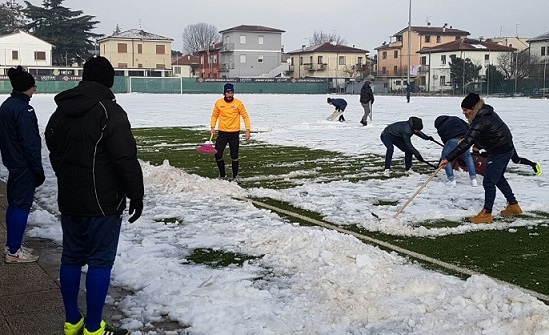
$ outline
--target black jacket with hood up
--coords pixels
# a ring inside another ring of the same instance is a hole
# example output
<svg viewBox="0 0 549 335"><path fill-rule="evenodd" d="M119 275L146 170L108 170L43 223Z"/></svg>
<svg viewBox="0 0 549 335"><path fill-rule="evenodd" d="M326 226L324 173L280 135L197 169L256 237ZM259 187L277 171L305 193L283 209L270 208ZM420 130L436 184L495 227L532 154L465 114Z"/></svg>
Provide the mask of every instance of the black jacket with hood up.
<svg viewBox="0 0 549 335"><path fill-rule="evenodd" d="M93 217L121 214L126 205L126 197L133 199L142 199L144 192L142 171L138 161L136 144L126 112L116 103L114 95L110 89L100 83L92 81L81 81L78 86L60 93L54 98L58 107L50 118L45 131L46 144L50 152L50 160L58 180L58 203L60 212L64 215L71 215Z"/></svg>

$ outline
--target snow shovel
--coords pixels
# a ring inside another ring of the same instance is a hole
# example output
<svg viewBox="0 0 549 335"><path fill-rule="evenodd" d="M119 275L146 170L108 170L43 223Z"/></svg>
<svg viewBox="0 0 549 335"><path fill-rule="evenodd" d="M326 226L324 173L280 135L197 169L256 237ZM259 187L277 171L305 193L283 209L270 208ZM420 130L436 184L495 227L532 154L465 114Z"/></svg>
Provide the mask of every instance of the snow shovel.
<svg viewBox="0 0 549 335"><path fill-rule="evenodd" d="M370 122L372 122L373 112L372 108L372 104L373 103L369 102L369 107L370 111L369 116Z"/></svg>
<svg viewBox="0 0 549 335"><path fill-rule="evenodd" d="M202 153L207 154L212 154L212 155L217 153L217 151L213 145L212 139L213 137L213 133L212 133L209 140L205 142L206 143L202 145L197 148L196 150Z"/></svg>
<svg viewBox="0 0 549 335"><path fill-rule="evenodd" d="M408 201L401 206L397 212L393 217L393 218L397 218L409 204L426 186L438 173L442 168L443 167L438 167L432 175L424 182L412 196Z"/></svg>

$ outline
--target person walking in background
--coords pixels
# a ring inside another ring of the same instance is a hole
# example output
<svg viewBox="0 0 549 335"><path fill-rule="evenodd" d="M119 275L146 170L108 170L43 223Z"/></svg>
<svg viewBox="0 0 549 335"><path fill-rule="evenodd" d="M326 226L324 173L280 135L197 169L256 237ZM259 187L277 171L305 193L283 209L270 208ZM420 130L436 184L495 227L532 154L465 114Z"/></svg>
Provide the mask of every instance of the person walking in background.
<svg viewBox="0 0 549 335"><path fill-rule="evenodd" d="M215 158L219 171L219 177L226 180L226 174L225 163L223 159L223 154L227 144L229 145L230 155L232 162L232 180L238 183L240 182L239 171L239 137L241 126L240 117L244 121L245 129L245 140L249 142L251 135L251 128L249 116L244 104L238 99L234 98L234 85L230 83L225 83L223 91L223 98L218 99L215 104L211 117L211 134L215 135L216 124L218 128L218 135L215 142L215 148L217 151Z"/></svg>
<svg viewBox="0 0 549 335"><path fill-rule="evenodd" d="M3 163L9 171L7 186L7 193L8 207L6 211L6 228L7 234L6 245L3 249L6 263L24 263L37 261L39 256L31 254L32 250L22 246L22 242L34 196L35 191L45 180L41 152L41 138L39 133L37 117L34 109L29 103L36 90L34 77L19 66L8 70L8 76L13 89L11 94L0 107L0 149Z"/></svg>
<svg viewBox="0 0 549 335"><path fill-rule="evenodd" d="M137 147L126 112L117 104L111 88L114 82L114 69L106 57L91 57L84 65L82 80L76 87L62 92L55 96L57 108L50 118L45 131L46 142L52 167L56 174L58 182L58 203L63 234L63 246L60 271L60 282L65 311L64 335L77 335L83 331L84 335L128 334L127 330L113 327L101 318L110 283L111 270L115 260L120 232L123 212L126 207L126 198L130 198L129 211L131 224L142 215L144 190L142 170L137 158ZM78 297L82 267L87 264L88 268L86 279L86 316L82 315L78 306Z"/></svg>
<svg viewBox="0 0 549 335"><path fill-rule="evenodd" d="M456 116L440 115L435 120L434 125L444 145L442 150L441 157L446 157L451 151L457 147L459 143L468 131L468 125L464 120ZM470 179L471 185L474 187L478 186L476 174L475 164L470 151L467 150L463 153L463 157L466 164ZM452 165L450 163L445 167L445 171L451 185L456 187L456 182Z"/></svg>
<svg viewBox="0 0 549 335"><path fill-rule="evenodd" d="M374 101L374 96L369 81L365 81L361 89L360 96L360 102L364 110L364 114L360 122L364 127L365 125L366 127L368 118L371 112L371 105L373 105Z"/></svg>
<svg viewBox="0 0 549 335"><path fill-rule="evenodd" d="M488 155L485 174L483 180L483 185L485 193L484 207L478 215L468 218L471 223L489 223L493 221L492 211L496 193L496 187L502 192L508 203L506 208L500 212L502 216L520 215L522 211L509 184L504 175L506 168L515 151L510 130L490 105L485 104L484 100L476 93L469 93L463 100L461 104L462 110L469 123L469 129L458 146L442 159L439 166L445 167L475 144L486 151Z"/></svg>
<svg viewBox="0 0 549 335"><path fill-rule="evenodd" d="M384 129L380 136L381 141L386 147L384 170L383 174L387 177L390 175L392 158L395 146L405 153L405 169L408 174L411 170L412 164L412 154L422 163L424 160L420 153L411 143L411 136L416 135L425 140L430 140L431 138L420 131L423 129L422 119L417 117L412 116L406 121L399 121L389 125Z"/></svg>
<svg viewBox="0 0 549 335"><path fill-rule="evenodd" d="M406 95L407 103L411 102L410 101L411 94L412 90L412 86L408 83L406 85L405 91L406 89Z"/></svg>
<svg viewBox="0 0 549 335"><path fill-rule="evenodd" d="M327 103L334 106L336 111L339 111L343 113L339 116L339 117L338 121L342 122L345 121L343 114L347 105L347 104L346 100L339 98L335 98L333 99L329 97L327 99Z"/></svg>

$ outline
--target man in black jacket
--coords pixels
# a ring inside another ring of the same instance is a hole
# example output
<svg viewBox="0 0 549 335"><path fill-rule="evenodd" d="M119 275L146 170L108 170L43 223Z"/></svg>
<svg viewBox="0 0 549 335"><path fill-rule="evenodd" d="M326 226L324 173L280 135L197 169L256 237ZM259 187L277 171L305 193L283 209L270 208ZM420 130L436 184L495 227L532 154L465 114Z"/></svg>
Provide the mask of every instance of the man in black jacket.
<svg viewBox="0 0 549 335"><path fill-rule="evenodd" d="M381 140L386 147L386 152L384 170L383 174L388 177L390 175L392 158L395 146L405 153L405 171L410 173L412 165L412 154L420 161L423 162L423 158L419 152L411 143L411 136L416 135L425 140L430 140L433 138L421 132L423 128L422 118L412 116L406 121L400 121L389 125L385 128L380 136Z"/></svg>
<svg viewBox="0 0 549 335"><path fill-rule="evenodd" d="M93 57L85 63L82 80L76 87L60 93L54 98L58 107L49 120L45 133L47 146L50 152L50 160L58 180L58 203L63 233L63 247L60 272L61 291L65 307L66 321L64 327L64 335L89 334L110 334L117 335L128 334L127 330L115 328L101 319L110 281L111 270L115 259L121 226L123 212L126 206L126 197L130 198L130 223L138 219L142 212L144 189L142 171L137 158L137 148L126 112L116 102L111 88L114 82L114 69L105 57ZM82 267L87 264L88 268L86 283L86 318L82 316L78 306L78 296Z"/></svg>
<svg viewBox="0 0 549 335"><path fill-rule="evenodd" d="M478 215L468 218L471 223L492 223L492 209L496 194L496 187L502 192L508 203L506 209L500 212L502 216L520 215L522 211L504 174L508 164L515 151L510 130L490 105L485 104L484 100L474 93L469 93L463 100L461 104L462 110L468 121L470 126L468 131L457 147L441 160L440 166L444 167L470 148L473 144L485 150L488 155L485 175L483 181L483 185L485 192L485 198L484 207Z"/></svg>
<svg viewBox="0 0 549 335"><path fill-rule="evenodd" d="M360 102L364 110L364 114L360 122L364 127L365 125L366 127L368 118L371 112L371 105L373 105L374 101L374 96L369 81L365 81L365 82L361 89L360 96Z"/></svg>

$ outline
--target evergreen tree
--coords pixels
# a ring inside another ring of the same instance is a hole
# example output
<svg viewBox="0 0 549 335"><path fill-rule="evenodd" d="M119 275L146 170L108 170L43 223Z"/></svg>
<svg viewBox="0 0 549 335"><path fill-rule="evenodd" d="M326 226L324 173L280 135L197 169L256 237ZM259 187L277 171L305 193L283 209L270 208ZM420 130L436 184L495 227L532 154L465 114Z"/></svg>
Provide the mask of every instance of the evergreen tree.
<svg viewBox="0 0 549 335"><path fill-rule="evenodd" d="M21 29L25 26L25 22L24 17L22 12L23 8L22 6L15 2L15 0L6 0L6 3L0 4L0 36L4 35L11 34Z"/></svg>
<svg viewBox="0 0 549 335"><path fill-rule="evenodd" d="M487 92L490 93L500 93L504 92L504 83L505 81L504 74L498 70L496 66L492 65L489 65L486 74L488 90Z"/></svg>
<svg viewBox="0 0 549 335"><path fill-rule="evenodd" d="M71 65L74 63L82 64L89 56L88 51L94 49L94 40L102 35L91 32L99 22L93 20L94 16L88 15L82 15L84 11L78 10L72 10L61 5L64 0L43 0L43 7L35 6L25 0L26 7L23 11L30 22L27 26L28 31L37 37L54 45L52 53L52 61L54 65Z"/></svg>
<svg viewBox="0 0 549 335"><path fill-rule="evenodd" d="M475 82L479 77L479 73L482 68L482 66L474 64L469 58L464 59L451 55L451 60L449 64L450 68L450 74L453 88L457 91L465 89L469 83Z"/></svg>

